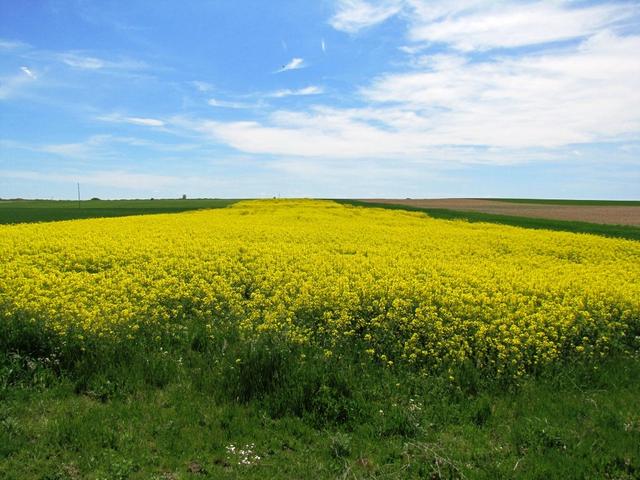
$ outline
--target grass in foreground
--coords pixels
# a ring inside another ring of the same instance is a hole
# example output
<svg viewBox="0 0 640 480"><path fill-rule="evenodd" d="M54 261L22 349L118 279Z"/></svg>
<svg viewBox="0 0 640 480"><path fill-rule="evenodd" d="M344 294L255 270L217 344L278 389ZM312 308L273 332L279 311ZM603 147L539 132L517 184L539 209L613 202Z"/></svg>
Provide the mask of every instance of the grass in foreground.
<svg viewBox="0 0 640 480"><path fill-rule="evenodd" d="M459 219L474 223L481 222L500 224L527 228L592 234L601 236L634 240L640 240L640 227L617 225L599 224L584 222L514 216L465 211L460 211L437 208L430 208L370 202L348 199L339 199L335 202L357 206L423 212L433 218L451 220Z"/></svg>
<svg viewBox="0 0 640 480"><path fill-rule="evenodd" d="M79 203L75 201L37 200L0 200L0 224L40 222L105 217L111 217L163 213L176 213L185 211L209 208L223 208L236 202L238 200L222 199L189 199L185 200L171 199L159 199L155 200L86 200Z"/></svg>
<svg viewBox="0 0 640 480"><path fill-rule="evenodd" d="M640 472L640 359L631 357L611 359L597 366L570 364L507 389L471 373L464 383L454 387L438 376L423 377L408 371L396 371L355 358L325 359L320 352L306 351L307 359L301 367L300 352L277 344L226 344L226 354L214 348L203 351L188 349L159 355L129 356L126 361L103 357L58 375L40 359L0 356L0 477L7 479L85 479L314 478L412 479L579 478L634 479Z"/></svg>

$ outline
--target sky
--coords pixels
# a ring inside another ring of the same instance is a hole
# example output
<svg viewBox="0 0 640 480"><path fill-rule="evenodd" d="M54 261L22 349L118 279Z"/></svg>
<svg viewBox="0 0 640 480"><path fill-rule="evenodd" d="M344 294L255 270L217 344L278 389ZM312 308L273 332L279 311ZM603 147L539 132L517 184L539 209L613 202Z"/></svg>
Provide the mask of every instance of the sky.
<svg viewBox="0 0 640 480"><path fill-rule="evenodd" d="M565 0L532 1L422 0L218 0L214 1L120 0L0 0L0 198L75 198L79 182L83 198L268 197L378 198L501 197L609 199L640 199L640 1L605 2Z"/></svg>

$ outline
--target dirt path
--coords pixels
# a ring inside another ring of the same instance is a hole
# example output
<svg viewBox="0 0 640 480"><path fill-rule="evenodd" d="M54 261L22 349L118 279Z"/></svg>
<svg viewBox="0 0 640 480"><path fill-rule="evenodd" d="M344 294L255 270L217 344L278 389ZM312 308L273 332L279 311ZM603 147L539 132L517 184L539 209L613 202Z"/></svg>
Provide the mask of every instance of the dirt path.
<svg viewBox="0 0 640 480"><path fill-rule="evenodd" d="M593 206L538 204L514 203L477 199L365 199L362 201L403 205L430 208L439 208L462 211L473 211L494 214L586 222L596 223L640 226L640 206Z"/></svg>

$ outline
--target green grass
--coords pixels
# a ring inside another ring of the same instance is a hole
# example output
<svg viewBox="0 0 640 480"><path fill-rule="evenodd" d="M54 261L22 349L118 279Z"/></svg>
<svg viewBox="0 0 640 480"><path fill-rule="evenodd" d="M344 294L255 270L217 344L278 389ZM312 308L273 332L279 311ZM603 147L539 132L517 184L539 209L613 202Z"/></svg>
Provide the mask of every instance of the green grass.
<svg viewBox="0 0 640 480"><path fill-rule="evenodd" d="M455 386L439 376L426 377L407 369L391 369L345 353L326 360L321 351L288 346L275 340L256 343L239 342L229 333L210 343L195 341L160 352L141 345L133 351L78 355L74 368L62 367L59 358L35 358L16 353L0 355L0 479L49 479L352 478L388 479L449 478L487 479L502 478L637 478L640 471L640 363L639 357L614 357L595 366L569 363L506 387L472 372Z"/></svg>
<svg viewBox="0 0 640 480"><path fill-rule="evenodd" d="M229 199L189 199L185 200L171 199L158 199L156 200L91 200L81 201L79 205L78 201L32 200L0 200L0 224L67 220L100 217L110 217L161 213L176 213L191 210L209 208L222 208L238 201Z"/></svg>
<svg viewBox="0 0 640 480"><path fill-rule="evenodd" d="M610 237L622 238L634 240L640 240L640 227L621 225L598 224L585 222L511 216L478 212L459 211L439 208L429 208L370 202L347 199L336 199L340 203L371 208L380 208L423 212L431 217L440 219L453 220L459 219L471 222L485 222L509 225L518 227L592 234Z"/></svg>
<svg viewBox="0 0 640 480"><path fill-rule="evenodd" d="M584 200L562 199L533 199L511 198L482 198L481 200L489 200L513 203L540 204L559 205L593 206L640 206L640 200Z"/></svg>
<svg viewBox="0 0 640 480"><path fill-rule="evenodd" d="M315 478L398 479L590 478L633 479L640 473L640 358L637 352L621 350L593 363L566 359L519 380L505 380L471 366L428 376L404 363L389 367L364 354L347 339L327 358L321 346L291 344L275 334L244 338L233 321L220 321L214 332L184 318L179 336L141 329L134 339L85 338L81 340L61 339L29 321L21 326L0 317L0 443L0 479L81 479Z"/></svg>

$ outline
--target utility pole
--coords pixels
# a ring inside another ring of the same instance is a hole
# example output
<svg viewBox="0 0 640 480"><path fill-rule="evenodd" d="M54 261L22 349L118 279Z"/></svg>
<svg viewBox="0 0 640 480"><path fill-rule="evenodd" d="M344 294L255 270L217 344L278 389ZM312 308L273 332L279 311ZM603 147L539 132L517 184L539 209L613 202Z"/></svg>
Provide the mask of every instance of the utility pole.
<svg viewBox="0 0 640 480"><path fill-rule="evenodd" d="M80 184L78 181L77 186L78 202L78 206L79 210L81 208L80 197Z"/></svg>

